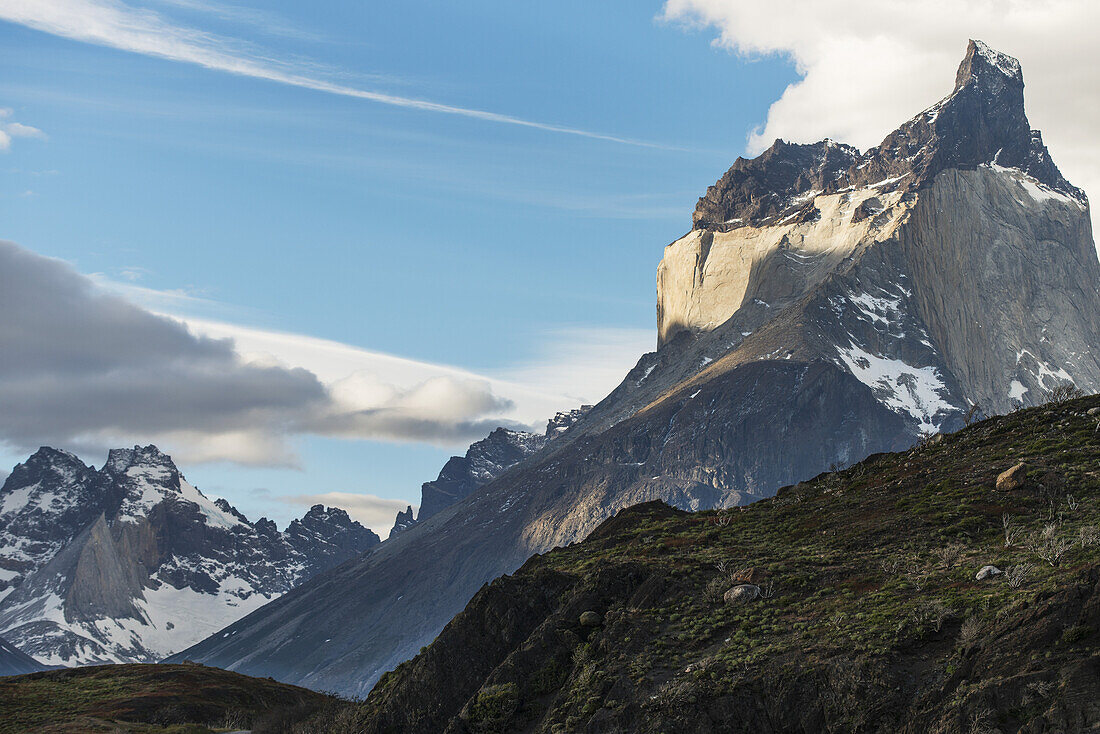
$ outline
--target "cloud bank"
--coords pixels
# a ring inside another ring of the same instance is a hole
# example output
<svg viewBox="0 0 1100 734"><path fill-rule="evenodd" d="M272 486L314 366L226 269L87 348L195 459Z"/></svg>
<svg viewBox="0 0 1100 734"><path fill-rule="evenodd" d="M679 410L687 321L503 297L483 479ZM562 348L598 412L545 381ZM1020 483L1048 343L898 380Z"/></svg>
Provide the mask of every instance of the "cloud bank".
<svg viewBox="0 0 1100 734"><path fill-rule="evenodd" d="M555 412L606 394L645 348L630 330L585 331L575 337L560 332L548 353L559 357L523 365L510 375L483 376L450 366L420 362L321 339L155 313L118 294L129 293L162 305L180 305L189 299L174 292L161 299L158 292L127 284L115 284L113 293L64 262L39 255L10 242L0 241L0 400L0 441L21 453L45 444L91 454L135 442L155 442L186 464L226 460L244 465L293 466L296 460L288 439L300 435L424 443L458 449L502 426L524 428L540 424Z"/></svg>
<svg viewBox="0 0 1100 734"><path fill-rule="evenodd" d="M715 44L749 58L777 54L792 59L800 76L771 107L766 121L748 140L748 153L758 153L776 138L808 143L829 137L865 148L875 145L894 127L951 92L955 71L970 38L980 39L1023 62L1028 112L1032 126L1041 130L1054 158L1067 178L1090 193L1100 191L1100 152L1095 133L1100 126L1100 47L1095 40L1095 29L1100 26L1100 4L1090 0L880 0L774 0L765 4L749 0L666 0L663 19L716 30Z"/></svg>
<svg viewBox="0 0 1100 734"><path fill-rule="evenodd" d="M665 147L654 144L576 128L535 121L504 114L384 93L331 82L314 75L315 67L277 61L235 40L222 38L210 33L176 24L159 14L147 9L135 8L114 0L0 0L0 19L66 38L135 53L199 66L219 71L401 108L459 116L484 121L643 147Z"/></svg>
<svg viewBox="0 0 1100 734"><path fill-rule="evenodd" d="M495 393L488 381L456 375L437 375L400 387L360 371L326 385L310 370L259 359L244 360L232 339L195 335L184 323L148 311L116 295L104 292L64 262L37 255L10 242L0 242L0 393L0 440L23 451L45 443L91 452L135 440L163 442L187 462L225 460L248 464L286 464L294 461L285 439L298 434L437 443L443 445L462 444L483 436L497 426L516 423L502 416L513 404Z"/></svg>

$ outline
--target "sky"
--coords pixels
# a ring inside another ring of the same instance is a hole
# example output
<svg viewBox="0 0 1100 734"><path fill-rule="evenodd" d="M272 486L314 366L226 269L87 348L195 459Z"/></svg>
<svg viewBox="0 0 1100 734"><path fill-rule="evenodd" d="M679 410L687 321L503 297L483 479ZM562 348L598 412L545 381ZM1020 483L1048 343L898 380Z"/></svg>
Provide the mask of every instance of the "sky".
<svg viewBox="0 0 1100 734"><path fill-rule="evenodd" d="M1029 113L1067 177L1090 192L1100 183L1100 153L1091 133L1100 121L1100 65L1089 33L1100 11L1086 1L968 2L670 0L666 3L578 2L231 3L213 0L0 0L0 312L11 315L0 328L0 466L11 467L42 443L67 448L98 467L108 447L157 442L204 493L227 498L253 520L263 514L283 524L317 502L342 506L383 535L447 458L498 425L540 429L554 412L601 399L655 341L654 273L664 246L688 230L695 201L739 155L754 155L776 137L808 143L826 136L866 147L949 91L968 38L977 36L1023 61Z"/></svg>

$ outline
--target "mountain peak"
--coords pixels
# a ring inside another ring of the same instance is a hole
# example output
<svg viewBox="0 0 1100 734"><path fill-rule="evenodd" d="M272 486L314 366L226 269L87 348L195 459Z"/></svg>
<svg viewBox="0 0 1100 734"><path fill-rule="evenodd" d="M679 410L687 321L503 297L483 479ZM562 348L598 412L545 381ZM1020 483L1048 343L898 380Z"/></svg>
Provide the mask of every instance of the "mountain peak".
<svg viewBox="0 0 1100 734"><path fill-rule="evenodd" d="M136 444L132 449L110 449L104 469L114 473L123 473L135 466L158 466L176 468L171 457L161 451L157 446L151 444L143 447Z"/></svg>
<svg viewBox="0 0 1100 734"><path fill-rule="evenodd" d="M48 466L69 465L85 469L91 469L75 455L67 451L47 446L42 446L23 463L29 466L38 466L43 467Z"/></svg>
<svg viewBox="0 0 1100 734"><path fill-rule="evenodd" d="M977 40L971 40L957 72L952 93L895 129L877 146L861 154L857 149L828 139L812 144L791 143L780 139L754 159L739 158L699 201L693 216L693 229L722 232L746 226L795 225L813 220L818 216L814 201L819 195L875 186L881 193L913 191L928 186L944 170L972 170L985 164L1020 170L1044 185L1085 205L1084 193L1065 180L1053 162L1037 130L1032 130L1025 113L1023 76L1020 61Z"/></svg>
<svg viewBox="0 0 1100 734"><path fill-rule="evenodd" d="M405 511L402 511L397 514L394 525L390 533L390 538L401 532L407 530L418 523L414 518L414 514L411 505L408 505Z"/></svg>
<svg viewBox="0 0 1100 734"><path fill-rule="evenodd" d="M1019 61L1013 57L995 50L980 40L971 39L966 54L957 71L955 86L957 90L968 84L985 81L998 80L1002 82L1006 79L1013 80L1022 86L1023 82L1022 69Z"/></svg>

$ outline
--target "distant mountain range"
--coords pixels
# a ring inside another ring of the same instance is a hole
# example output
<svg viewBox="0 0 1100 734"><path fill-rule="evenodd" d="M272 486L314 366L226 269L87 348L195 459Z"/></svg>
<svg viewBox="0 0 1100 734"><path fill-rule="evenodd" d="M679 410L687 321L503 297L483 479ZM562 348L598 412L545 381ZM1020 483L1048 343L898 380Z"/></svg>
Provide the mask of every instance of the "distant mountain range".
<svg viewBox="0 0 1100 734"><path fill-rule="evenodd" d="M866 153L829 140L808 146L778 142L756 159L739 159L699 201L688 233L667 247L657 271L658 351L645 355L614 391L531 453L478 486L465 480L467 467L457 464L457 482L446 471L424 494L454 503L428 511L375 551L314 578L179 655L207 663L321 689L364 695L382 675L429 643L484 583L518 568L532 555L576 542L621 508L655 499L689 510L746 504L789 485L878 452L905 449L933 432L954 430L979 413L994 414L1044 402L1055 389L1100 389L1100 274L1086 197L1063 178L1024 112L1023 75L1017 60L972 41L948 97L915 116Z"/></svg>
<svg viewBox="0 0 1100 734"><path fill-rule="evenodd" d="M535 453L578 421L593 406L587 405L570 411L558 413L548 421L545 433L541 434L498 428L485 438L472 444L463 457L453 456L446 462L436 479L422 485L422 497L417 516L413 519L411 506L397 517L391 536L429 518L443 509L465 498L482 486L495 479L506 470Z"/></svg>
<svg viewBox="0 0 1100 734"><path fill-rule="evenodd" d="M339 509L316 506L281 533L270 519L251 522L224 500L212 501L187 482L169 457L153 446L112 450L99 471L69 453L44 447L13 469L0 490L0 635L37 660L50 665L79 665L104 662L152 662L195 643L315 575L378 545L381 539Z"/></svg>

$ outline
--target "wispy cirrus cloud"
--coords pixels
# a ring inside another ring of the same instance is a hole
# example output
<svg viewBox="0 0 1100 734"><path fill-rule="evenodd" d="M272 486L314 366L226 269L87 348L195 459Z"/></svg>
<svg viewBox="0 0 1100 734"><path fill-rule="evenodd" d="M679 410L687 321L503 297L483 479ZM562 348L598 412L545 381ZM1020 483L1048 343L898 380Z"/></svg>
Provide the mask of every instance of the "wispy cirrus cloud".
<svg viewBox="0 0 1100 734"><path fill-rule="evenodd" d="M329 81L315 74L316 68L307 64L288 64L262 54L237 41L174 23L154 11L130 6L114 0L0 0L0 19L69 39L199 66L232 74L408 109L450 115L635 146L661 148L668 146L488 111L375 91Z"/></svg>

